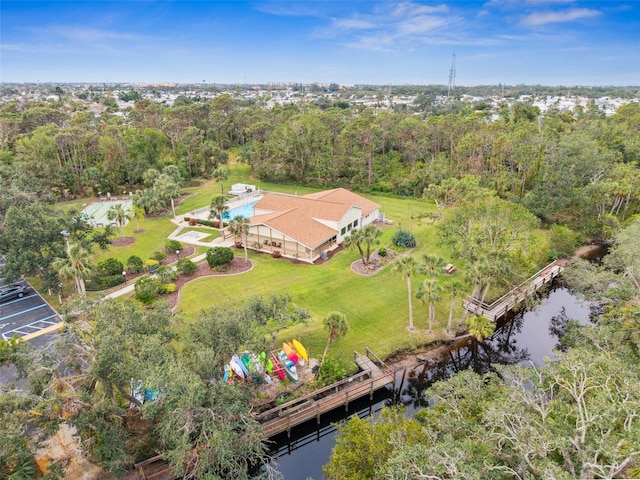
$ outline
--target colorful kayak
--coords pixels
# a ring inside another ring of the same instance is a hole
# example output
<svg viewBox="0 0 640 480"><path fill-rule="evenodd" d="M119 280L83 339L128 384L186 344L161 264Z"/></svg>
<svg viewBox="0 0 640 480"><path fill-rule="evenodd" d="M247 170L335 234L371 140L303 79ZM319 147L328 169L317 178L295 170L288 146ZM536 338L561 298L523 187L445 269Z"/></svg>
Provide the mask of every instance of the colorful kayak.
<svg viewBox="0 0 640 480"><path fill-rule="evenodd" d="M274 352L273 351L270 355L270 359L272 362L272 369L283 381L286 377L286 373L285 375L284 367L282 367L278 358Z"/></svg>
<svg viewBox="0 0 640 480"><path fill-rule="evenodd" d="M225 364L224 367L223 382L227 382L231 376L232 372L230 366L227 364Z"/></svg>
<svg viewBox="0 0 640 480"><path fill-rule="evenodd" d="M301 342L295 339L291 342L298 355L299 358L303 358L307 363L309 360L308 352Z"/></svg>
<svg viewBox="0 0 640 480"><path fill-rule="evenodd" d="M287 344L290 348L296 355L297 359L297 363L301 366L304 366L305 364L306 363L304 358L300 355L292 342L288 342Z"/></svg>
<svg viewBox="0 0 640 480"><path fill-rule="evenodd" d="M294 363L287 355L283 349L278 352L278 357L282 366L283 366L286 374L292 381L297 383L299 380L296 367Z"/></svg>
<svg viewBox="0 0 640 480"><path fill-rule="evenodd" d="M283 342L283 350L288 358L294 363L298 363L298 358L295 350L289 343Z"/></svg>
<svg viewBox="0 0 640 480"><path fill-rule="evenodd" d="M249 371L241 359L237 354L233 354L232 358L238 365L241 368L244 375L241 377L243 378L247 377L249 375Z"/></svg>
<svg viewBox="0 0 640 480"><path fill-rule="evenodd" d="M237 355L234 355L229 362L229 365L234 374L243 379L245 378L245 374L243 369L239 363L239 359L237 360L236 361Z"/></svg>
<svg viewBox="0 0 640 480"><path fill-rule="evenodd" d="M252 353L248 351L246 351L242 353L240 357L244 365L250 374L256 373L256 367L254 364L252 357Z"/></svg>

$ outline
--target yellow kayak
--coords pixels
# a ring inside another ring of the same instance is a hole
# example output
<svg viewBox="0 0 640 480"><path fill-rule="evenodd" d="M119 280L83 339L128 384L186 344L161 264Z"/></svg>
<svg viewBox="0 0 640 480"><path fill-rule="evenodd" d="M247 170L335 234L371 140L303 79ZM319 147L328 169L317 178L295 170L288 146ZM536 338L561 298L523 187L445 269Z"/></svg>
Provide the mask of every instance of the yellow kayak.
<svg viewBox="0 0 640 480"><path fill-rule="evenodd" d="M298 340L294 339L292 342L294 348L300 357L304 359L304 360L308 362L309 358L308 353L306 349Z"/></svg>

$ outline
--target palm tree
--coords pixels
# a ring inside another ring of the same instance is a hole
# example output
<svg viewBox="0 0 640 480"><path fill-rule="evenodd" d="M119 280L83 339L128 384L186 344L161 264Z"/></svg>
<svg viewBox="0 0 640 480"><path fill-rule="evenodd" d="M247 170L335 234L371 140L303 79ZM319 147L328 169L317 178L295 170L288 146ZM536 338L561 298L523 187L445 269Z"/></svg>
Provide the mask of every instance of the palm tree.
<svg viewBox="0 0 640 480"><path fill-rule="evenodd" d="M331 343L346 335L348 331L348 326L346 317L343 313L337 312L331 312L323 321L325 329L329 334L326 346L325 347L320 364L321 366L324 362L327 352Z"/></svg>
<svg viewBox="0 0 640 480"><path fill-rule="evenodd" d="M451 336L451 329L452 325L453 313L455 305L455 300L461 295L464 290L462 285L458 282L453 282L446 284L445 291L447 294L450 301L449 310L448 323L447 321L446 334Z"/></svg>
<svg viewBox="0 0 640 480"><path fill-rule="evenodd" d="M154 185L154 187L158 193L158 195L163 201L170 200L172 210L173 218L175 218L175 204L174 200L180 195L180 184L176 182L174 178L168 174L162 173L157 179Z"/></svg>
<svg viewBox="0 0 640 480"><path fill-rule="evenodd" d="M218 182L220 183L221 189L221 194L224 194L224 191L223 182L228 179L229 175L229 171L228 170L221 167L217 167L212 173L213 178Z"/></svg>
<svg viewBox="0 0 640 480"><path fill-rule="evenodd" d="M409 316L409 323L408 330L415 330L413 322L411 275L415 273L419 273L423 271L423 267L411 256L404 256L395 262L393 269L394 272L401 272L406 279L408 292Z"/></svg>
<svg viewBox="0 0 640 480"><path fill-rule="evenodd" d="M428 320L429 324L429 329L427 333L433 333L433 325L435 321L435 303L441 300L441 295L443 288L434 278L430 278L423 281L419 287L415 297L419 298L424 303L428 304L429 314Z"/></svg>
<svg viewBox="0 0 640 480"><path fill-rule="evenodd" d="M92 269L90 255L90 251L80 246L75 245L67 247L67 258L57 258L52 262L52 266L58 273L62 280L74 279L77 291L82 295L86 295L86 290L84 280L90 277Z"/></svg>
<svg viewBox="0 0 640 480"><path fill-rule="evenodd" d="M371 246L380 244L379 237L383 234L376 226L372 224L368 224L362 229L362 241L365 247L366 264L368 264L371 252Z"/></svg>
<svg viewBox="0 0 640 480"><path fill-rule="evenodd" d="M246 217L240 215L234 217L234 219L230 222L229 227L229 231L236 237L240 236L243 244L245 255L245 263L248 262L247 245L247 236L249 232L250 222Z"/></svg>
<svg viewBox="0 0 640 480"><path fill-rule="evenodd" d="M353 229L348 236L344 237L344 244L345 248L351 248L355 246L359 251L363 264L366 265L365 256L362 244L363 242L363 231L360 229Z"/></svg>
<svg viewBox="0 0 640 480"><path fill-rule="evenodd" d="M143 208L135 204L133 204L130 210L133 218L136 222L136 232L140 231L139 225L139 221L144 219L145 212Z"/></svg>
<svg viewBox="0 0 640 480"><path fill-rule="evenodd" d="M120 228L121 236L124 240L124 225L127 221L131 219L131 215L129 211L124 209L123 204L117 204L110 207L107 213L107 217L109 221L116 221L116 222Z"/></svg>
<svg viewBox="0 0 640 480"><path fill-rule="evenodd" d="M469 332L473 339L478 342L481 342L492 334L495 329L495 326L487 317L477 315L467 320L467 324L469 328Z"/></svg>
<svg viewBox="0 0 640 480"><path fill-rule="evenodd" d="M445 260L441 257L436 255L424 254L422 260L426 272L434 279L442 270L442 269L446 264Z"/></svg>
<svg viewBox="0 0 640 480"><path fill-rule="evenodd" d="M222 195L217 195L212 197L210 209L210 218L214 218L217 214L219 221L219 229L223 229L223 215L229 211L229 206L228 208L226 196Z"/></svg>

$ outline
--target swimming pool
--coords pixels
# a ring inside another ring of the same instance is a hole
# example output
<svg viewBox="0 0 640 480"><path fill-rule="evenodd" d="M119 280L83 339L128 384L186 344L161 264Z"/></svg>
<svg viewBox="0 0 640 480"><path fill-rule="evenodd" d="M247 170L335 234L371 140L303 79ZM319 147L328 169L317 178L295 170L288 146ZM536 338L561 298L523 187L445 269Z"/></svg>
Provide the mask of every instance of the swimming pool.
<svg viewBox="0 0 640 480"><path fill-rule="evenodd" d="M223 214L223 219L227 220L231 219L231 220L237 216L242 216L246 218L251 218L254 214L254 207L257 201L249 203L230 209L229 212Z"/></svg>

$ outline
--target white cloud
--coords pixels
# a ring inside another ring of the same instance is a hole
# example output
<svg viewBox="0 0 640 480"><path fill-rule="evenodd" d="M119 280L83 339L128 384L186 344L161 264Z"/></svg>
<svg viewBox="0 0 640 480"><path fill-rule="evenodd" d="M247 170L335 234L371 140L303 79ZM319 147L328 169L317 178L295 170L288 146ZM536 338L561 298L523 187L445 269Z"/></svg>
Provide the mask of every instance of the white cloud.
<svg viewBox="0 0 640 480"><path fill-rule="evenodd" d="M56 26L47 27L46 30L50 33L73 41L94 42L108 40L114 40L137 41L149 37L144 35L132 34L93 28L69 26Z"/></svg>
<svg viewBox="0 0 640 480"><path fill-rule="evenodd" d="M449 11L449 6L442 4L444 5L431 6L418 4L411 2L404 2L397 5L392 15L405 17L408 16L425 15L437 13L445 13Z"/></svg>
<svg viewBox="0 0 640 480"><path fill-rule="evenodd" d="M591 9L581 8L579 9L570 9L561 11L549 12L539 12L533 13L524 17L521 22L523 25L532 26L537 26L552 23L560 23L569 22L585 18L591 18L601 15L600 11Z"/></svg>

